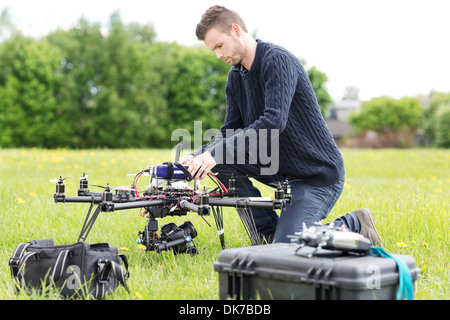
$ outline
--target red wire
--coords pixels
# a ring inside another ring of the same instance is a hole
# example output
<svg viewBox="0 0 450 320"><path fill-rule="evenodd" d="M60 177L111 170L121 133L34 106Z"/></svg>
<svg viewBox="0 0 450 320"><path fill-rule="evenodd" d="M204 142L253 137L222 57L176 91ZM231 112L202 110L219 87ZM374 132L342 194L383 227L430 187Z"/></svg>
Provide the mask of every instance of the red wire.
<svg viewBox="0 0 450 320"><path fill-rule="evenodd" d="M134 180L134 184L135 192L137 198L143 198L143 196L140 196L138 191L137 184L137 183L139 179L145 171L146 170L143 170L139 173L138 173ZM229 193L227 189L223 184L214 174L210 173L207 174L214 179L219 185L225 194ZM155 199L161 198L167 196L164 194L158 194L152 197L157 198ZM145 212L145 208L143 213L141 208L139 215L144 217ZM222 194L219 192L214 194L208 194L214 196Z"/></svg>
<svg viewBox="0 0 450 320"><path fill-rule="evenodd" d="M221 181L213 174L212 173L208 173L208 175L216 180L226 195L228 192L228 191ZM218 195L221 193L216 193L218 194L210 194L213 195Z"/></svg>
<svg viewBox="0 0 450 320"><path fill-rule="evenodd" d="M137 198L141 198L141 196L139 194L137 187L137 182L138 180L145 171L146 170L142 170L137 176L134 181L134 183L135 193Z"/></svg>

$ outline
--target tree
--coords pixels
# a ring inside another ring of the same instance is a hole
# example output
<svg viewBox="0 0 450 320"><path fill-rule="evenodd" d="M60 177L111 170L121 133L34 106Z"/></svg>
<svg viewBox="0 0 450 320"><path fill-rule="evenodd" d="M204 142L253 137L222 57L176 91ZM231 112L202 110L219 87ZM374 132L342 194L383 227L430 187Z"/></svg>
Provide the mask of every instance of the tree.
<svg viewBox="0 0 450 320"><path fill-rule="evenodd" d="M0 43L4 40L9 39L9 38L18 36L20 33L15 27L11 20L11 18L7 9L5 7L0 13Z"/></svg>
<svg viewBox="0 0 450 320"><path fill-rule="evenodd" d="M86 19L82 18L78 20L76 27L66 31L60 29L47 35L46 39L55 47L57 47L63 54L60 64L61 72L63 76L64 80L57 98L60 109L72 115L67 124L73 129L74 134L70 137L70 147L91 147L95 146L96 137L90 137L90 121L91 111L93 104L93 97L98 93L101 88L98 81L103 65L99 60L102 54L103 36L101 32L101 26L98 24L90 24Z"/></svg>
<svg viewBox="0 0 450 320"><path fill-rule="evenodd" d="M168 136L167 127L167 105L162 88L164 79L154 70L158 59L151 55L155 33L151 25L123 24L119 15L116 13L111 16L108 30L103 33L99 24L90 24L86 19L80 19L76 27L68 31L59 30L47 36L48 40L64 52L64 58L61 63L65 81L59 99L62 107L73 114L72 124L76 132L72 139L72 145L76 147L159 147L165 145L161 140Z"/></svg>
<svg viewBox="0 0 450 320"><path fill-rule="evenodd" d="M362 103L361 111L358 114L354 113L350 115L349 122L359 131L371 130L381 132L386 129L397 131L404 129L415 129L419 127L421 119L421 107L417 99L408 97L398 100L388 97L379 97Z"/></svg>
<svg viewBox="0 0 450 320"><path fill-rule="evenodd" d="M34 41L19 35L4 43L0 52L1 68L5 65L0 80L0 125L1 135L0 142L2 146L33 146L53 148L67 143L66 137L70 135L70 129L66 125L68 116L59 110L56 98L62 79L59 69L62 56L60 51L49 44L47 40Z"/></svg>
<svg viewBox="0 0 450 320"><path fill-rule="evenodd" d="M319 70L314 66L307 68L306 60L300 59L305 68L312 85L314 91L321 111L322 115L325 116L329 113L328 105L333 102L331 97L328 92L326 88L326 84L328 80L327 75Z"/></svg>
<svg viewBox="0 0 450 320"><path fill-rule="evenodd" d="M345 88L345 92L343 97L342 100L359 100L359 90L358 88L354 86L350 86Z"/></svg>
<svg viewBox="0 0 450 320"><path fill-rule="evenodd" d="M229 66L220 61L206 49L203 47L183 47L176 45L176 58L173 66L176 71L176 76L169 85L169 90L168 97L170 118L174 120L169 126L171 132L181 126L193 133L194 121L202 121L203 129L214 128L220 128L224 120L226 99L225 96L225 87L229 69Z"/></svg>
<svg viewBox="0 0 450 320"><path fill-rule="evenodd" d="M162 94L158 89L163 79L153 71L153 65L152 57L149 53L149 48L152 44L155 34L149 25L146 29L133 24L129 26L123 24L118 14L113 14L110 19L109 33L102 41L102 53L99 59L101 69L97 76L95 95L92 99L92 106L89 111L92 115L89 127L91 137L95 136L107 146L116 147L158 147L164 145L161 140L168 136L166 129L167 117L167 106Z"/></svg>
<svg viewBox="0 0 450 320"><path fill-rule="evenodd" d="M427 139L433 145L446 148L450 147L450 93L433 92L429 94L430 101L430 105L424 109L423 116L423 126Z"/></svg>

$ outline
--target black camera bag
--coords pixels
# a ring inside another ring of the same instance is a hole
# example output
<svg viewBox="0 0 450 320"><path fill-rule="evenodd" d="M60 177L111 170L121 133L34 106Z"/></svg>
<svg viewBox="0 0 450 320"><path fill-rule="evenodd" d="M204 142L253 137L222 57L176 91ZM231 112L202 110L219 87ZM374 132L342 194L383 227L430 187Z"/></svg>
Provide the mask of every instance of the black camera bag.
<svg viewBox="0 0 450 320"><path fill-rule="evenodd" d="M34 291L41 294L43 288L53 285L59 290L61 296L66 299L81 298L86 298L90 295L97 299L103 299L107 293L112 294L120 283L129 292L126 281L129 275L126 256L118 253L118 249L106 243L89 244L85 242L79 242L67 245L54 245L53 239L39 239L18 245L9 261L12 279L16 281L17 289L23 288L30 293ZM126 272L122 266L123 262Z"/></svg>

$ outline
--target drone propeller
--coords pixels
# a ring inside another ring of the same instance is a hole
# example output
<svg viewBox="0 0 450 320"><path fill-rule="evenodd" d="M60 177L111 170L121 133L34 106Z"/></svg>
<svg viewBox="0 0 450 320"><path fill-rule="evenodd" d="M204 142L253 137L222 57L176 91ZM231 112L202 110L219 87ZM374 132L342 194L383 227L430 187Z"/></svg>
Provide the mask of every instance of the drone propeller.
<svg viewBox="0 0 450 320"><path fill-rule="evenodd" d="M107 190L126 191L135 191L135 189L131 187L127 186L114 186L116 187L109 186L109 182L106 186L99 185L95 185L91 184L89 186L95 187L99 187L104 189Z"/></svg>
<svg viewBox="0 0 450 320"><path fill-rule="evenodd" d="M267 185L272 186L278 188L282 188L287 185L291 183L292 182L302 181L304 179L296 179L290 180L286 178L284 181L278 181L270 183L267 183Z"/></svg>
<svg viewBox="0 0 450 320"><path fill-rule="evenodd" d="M94 187L99 187L105 189L111 189L111 186L110 188L109 184L108 182L106 186L92 184L88 185Z"/></svg>
<svg viewBox="0 0 450 320"><path fill-rule="evenodd" d="M51 182L56 182L56 194L60 194L58 195L64 194L65 190L65 185L63 181L70 178L71 177L64 178L63 179L61 175L59 179L52 179L48 181Z"/></svg>
<svg viewBox="0 0 450 320"><path fill-rule="evenodd" d="M280 181L276 181L278 182L268 183L267 184L267 185L272 186L276 188L281 189L282 187L282 185Z"/></svg>
<svg viewBox="0 0 450 320"><path fill-rule="evenodd" d="M87 176L84 172L83 175L79 178L80 180L87 179L88 175Z"/></svg>
<svg viewBox="0 0 450 320"><path fill-rule="evenodd" d="M62 178L62 177L61 175L59 179L53 179L49 180L49 182L58 183L56 182L61 182L67 179L70 179L70 177Z"/></svg>

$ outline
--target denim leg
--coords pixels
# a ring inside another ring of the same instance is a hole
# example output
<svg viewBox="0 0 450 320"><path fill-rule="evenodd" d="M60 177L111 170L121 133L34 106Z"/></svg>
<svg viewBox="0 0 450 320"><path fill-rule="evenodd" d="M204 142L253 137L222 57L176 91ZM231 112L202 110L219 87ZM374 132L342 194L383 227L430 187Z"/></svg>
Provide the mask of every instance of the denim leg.
<svg viewBox="0 0 450 320"><path fill-rule="evenodd" d="M334 185L325 187L316 187L308 185L299 181L295 181L291 182L292 203L287 205L286 210L282 211L278 223L274 238L274 242L290 242L291 240L287 236L292 235L303 230L303 225L309 227L315 223L320 221L326 218L343 191L344 179ZM345 220L337 222L340 223L345 223Z"/></svg>
<svg viewBox="0 0 450 320"><path fill-rule="evenodd" d="M227 165L219 164L214 167L212 171L216 173L217 178L228 188L229 179L233 173L236 178L239 197L261 197L261 193L245 175L251 176L263 183L271 183L277 181L282 181L282 179L277 176L260 176L259 167L250 165ZM274 233L276 228L279 217L274 210L255 208L251 208L252 213L258 233L264 236L270 235Z"/></svg>
<svg viewBox="0 0 450 320"><path fill-rule="evenodd" d="M274 242L291 242L287 235L293 235L297 232L301 232L304 224L308 227L326 218L332 209L342 193L344 185L344 179L331 186L323 187L316 187L308 185L299 181L291 181L292 204L287 204L286 210L281 211L280 217L272 210L252 208L252 212L258 232L262 235L267 236L275 232L274 238ZM250 165L229 165L217 164L213 170L218 178L228 189L228 181L232 174L236 176L238 191L240 197L260 197L261 193L245 175L248 175L265 184L283 182L284 178L280 175L268 176L260 176L259 167ZM335 220L333 225L338 226L344 225L350 230L358 233L360 229L359 221L355 214L349 213Z"/></svg>
<svg viewBox="0 0 450 320"><path fill-rule="evenodd" d="M360 232L360 224L359 220L356 215L352 212L351 212L347 214L343 216L342 216L334 221L333 220L334 226L338 226L345 225L349 230L353 232L358 233Z"/></svg>

